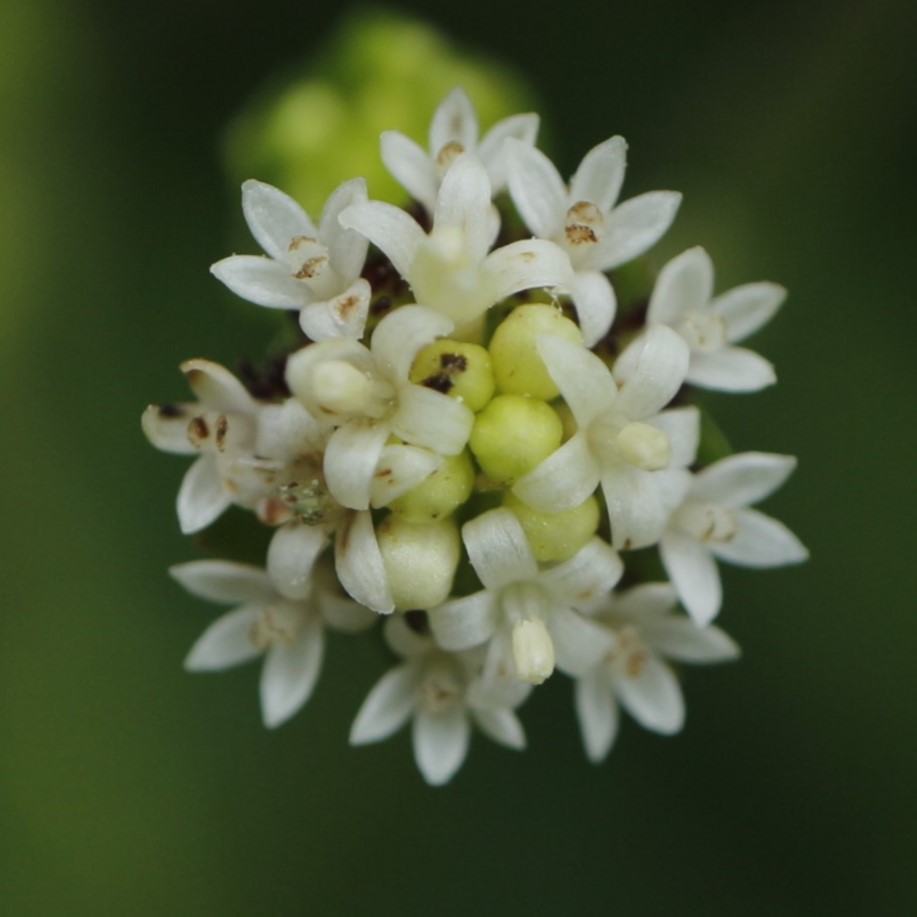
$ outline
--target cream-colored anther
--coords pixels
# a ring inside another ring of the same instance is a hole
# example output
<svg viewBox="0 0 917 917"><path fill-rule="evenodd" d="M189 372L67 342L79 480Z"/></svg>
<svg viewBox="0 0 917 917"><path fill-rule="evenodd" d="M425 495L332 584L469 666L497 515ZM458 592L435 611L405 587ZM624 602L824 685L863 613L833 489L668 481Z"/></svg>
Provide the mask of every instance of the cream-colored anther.
<svg viewBox="0 0 917 917"><path fill-rule="evenodd" d="M311 386L314 398L324 410L342 415L369 415L373 391L373 382L368 376L346 361L336 360L319 361L313 368L311 375Z"/></svg>
<svg viewBox="0 0 917 917"><path fill-rule="evenodd" d="M539 618L519 620L512 626L512 648L514 664L517 676L520 680L532 684L541 684L552 674L555 666L555 656L553 642L543 621Z"/></svg>
<svg viewBox="0 0 917 917"><path fill-rule="evenodd" d="M435 161L436 166L439 177L442 178L447 170L458 157L466 152L462 144L457 141L449 141L438 151Z"/></svg>
<svg viewBox="0 0 917 917"><path fill-rule="evenodd" d="M726 321L721 316L708 312L689 311L675 328L686 341L692 350L702 352L714 352L726 345L728 340L727 335L728 331Z"/></svg>
<svg viewBox="0 0 917 917"><path fill-rule="evenodd" d="M671 446L668 436L663 432L647 424L640 422L632 422L625 425L617 435L615 444L618 454L631 465L646 471L655 471L667 467L671 459Z"/></svg>

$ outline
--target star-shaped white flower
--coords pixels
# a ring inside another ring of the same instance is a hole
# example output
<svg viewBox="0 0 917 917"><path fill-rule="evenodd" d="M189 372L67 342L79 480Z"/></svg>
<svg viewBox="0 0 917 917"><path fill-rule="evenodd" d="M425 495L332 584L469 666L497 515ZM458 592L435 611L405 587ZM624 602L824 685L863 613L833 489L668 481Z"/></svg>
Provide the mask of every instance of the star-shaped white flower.
<svg viewBox="0 0 917 917"><path fill-rule="evenodd" d="M495 683L508 671L521 681L537 685L551 675L556 665L567 673L580 673L589 669L608 648L601 633L591 621L577 613L615 586L624 568L615 550L596 537L568 561L540 570L519 521L509 509L499 508L487 512L464 524L461 534L471 563L484 588L474 594L449 601L429 612L430 625L437 644L454 652L489 643L484 670L484 682Z"/></svg>
<svg viewBox="0 0 917 917"><path fill-rule="evenodd" d="M314 570L310 593L301 601L288 599L279 593L264 570L244 564L215 560L186 563L169 568L172 576L192 594L211 601L237 606L214 622L195 643L185 661L186 669L193 672L218 671L264 656L260 685L261 710L265 726L273 728L288 720L308 701L318 677L324 652L324 627L329 626L340 631L355 632L371 626L376 616L370 611L343 597L337 592L332 574L323 568Z"/></svg>
<svg viewBox="0 0 917 917"><path fill-rule="evenodd" d="M680 193L669 191L648 192L615 207L626 169L626 143L622 137L615 136L591 149L582 160L568 187L551 161L534 146L511 140L506 141L509 189L517 209L528 227L538 238L554 241L568 253L575 272L574 280L567 289L574 301L586 345L591 347L608 332L614 318L616 303L613 289L604 273L633 259L654 245L671 225L681 200Z"/></svg>
<svg viewBox="0 0 917 917"><path fill-rule="evenodd" d="M325 341L306 346L289 358L286 373L288 384L310 413L335 429L328 439L324 459L324 474L329 492L343 506L357 510L381 506L415 486L440 466L443 455L457 455L467 443L475 416L465 404L430 388L409 382L409 372L417 351L437 337L448 334L454 325L445 315L414 305L401 307L381 320L372 337L370 348L352 340ZM387 444L393 434L409 445Z"/></svg>
<svg viewBox="0 0 917 917"><path fill-rule="evenodd" d="M735 392L757 391L777 381L772 364L753 351L732 345L758 330L774 315L786 296L786 289L776 284L763 282L740 285L713 299L714 272L712 262L703 248L695 247L684 252L666 264L659 273L647 312L647 322L671 325L692 348L687 382L704 388Z"/></svg>
<svg viewBox="0 0 917 917"><path fill-rule="evenodd" d="M371 290L368 282L360 277L368 247L365 237L341 227L338 220L340 212L355 202L367 200L365 181L355 178L339 186L326 203L318 228L298 203L273 186L253 180L246 181L242 187L243 213L252 234L268 256L233 255L214 264L211 268L213 274L239 296L257 304L271 308L299 311L301 327L307 336L316 341L342 337L359 339L362 335L367 315Z"/></svg>
<svg viewBox="0 0 917 917"><path fill-rule="evenodd" d="M612 637L613 647L594 668L576 681L575 707L587 756L596 763L604 759L613 745L618 729L618 703L643 727L662 734L671 734L681 730L684 720L684 700L678 680L665 658L688 663L714 663L738 658L738 646L717 627L698 628L689 618L672 613L676 600L675 590L668 583L648 583L614 596L596 613L596 619L605 626Z"/></svg>
<svg viewBox="0 0 917 917"><path fill-rule="evenodd" d="M573 276L568 257L558 246L545 240L521 240L491 251L498 229L492 214L490 181L483 163L468 153L458 157L444 176L436 198L432 229L428 235L406 211L384 202L370 201L353 204L341 213L341 224L362 234L386 254L398 272L410 284L416 301L449 317L460 328L480 317L490 306L521 290L569 286Z"/></svg>
<svg viewBox="0 0 917 917"><path fill-rule="evenodd" d="M231 504L252 508L269 495L282 464L258 445L264 436L270 437L269 428L274 417L267 404L256 401L239 381L225 368L208 360L196 359L184 362L180 367L199 402L148 406L142 417L142 430L153 445L164 451L180 454L200 454L185 475L177 499L177 511L182 531L188 535L212 524Z"/></svg>
<svg viewBox="0 0 917 917"><path fill-rule="evenodd" d="M429 152L398 131L385 131L381 136L381 156L388 170L404 188L432 214L436 206L436 200L442 178L455 159L463 153L474 153L486 169L493 195L499 193L506 186L506 170L505 141L509 137L530 145L535 141L540 119L535 113L519 114L499 121L479 140L478 120L471 100L461 88L455 88L441 103L434 114L429 131Z"/></svg>
<svg viewBox="0 0 917 917"><path fill-rule="evenodd" d="M797 465L793 456L750 452L730 456L704 469L695 476L680 507L673 514L659 545L662 560L684 606L699 625L707 624L718 614L723 595L716 559L744 566L766 568L801 562L807 559L808 553L797 537L782 523L749 507L777 490Z"/></svg>
<svg viewBox="0 0 917 917"><path fill-rule="evenodd" d="M581 504L601 484L611 525L612 540L616 549L640 547L654 543L660 537L670 514L679 503L689 482L685 467L694 461L699 435L699 414L693 406L660 412L680 388L688 365L688 347L672 329L656 326L627 348L615 364L614 375L597 355L577 344L547 335L538 338L539 353L579 427L575 435L514 485L514 493L532 508L547 512L563 512Z"/></svg>
<svg viewBox="0 0 917 917"><path fill-rule="evenodd" d="M350 743L357 746L389 738L411 718L414 754L417 765L425 780L432 785L443 785L459 770L467 754L472 722L495 742L516 750L525 748L524 730L513 710L526 696L525 691L510 705L495 706L483 703L478 698L475 655L448 653L437 647L430 638L412 631L401 614L386 620L384 634L391 648L406 661L385 674L371 690L358 712L350 733Z"/></svg>

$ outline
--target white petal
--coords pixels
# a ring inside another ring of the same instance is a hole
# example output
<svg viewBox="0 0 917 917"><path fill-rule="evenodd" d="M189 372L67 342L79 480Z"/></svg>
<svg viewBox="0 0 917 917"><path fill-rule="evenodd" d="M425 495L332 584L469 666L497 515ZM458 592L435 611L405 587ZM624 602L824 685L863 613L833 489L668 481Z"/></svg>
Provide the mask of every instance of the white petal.
<svg viewBox="0 0 917 917"><path fill-rule="evenodd" d="M349 741L351 745L360 745L379 741L388 737L398 730L410 717L414 707L418 670L416 665L407 664L391 669L373 687L361 706L350 731Z"/></svg>
<svg viewBox="0 0 917 917"><path fill-rule="evenodd" d="M548 239L561 237L563 233L563 221L569 205L567 190L559 173L547 156L533 146L513 139L508 139L505 146L507 161L509 190L516 207L531 232L538 237Z"/></svg>
<svg viewBox="0 0 917 917"><path fill-rule="evenodd" d="M343 506L358 510L369 509L372 485L382 450L389 436L390 428L387 424L366 423L352 421L334 431L327 443L323 464L327 488L332 497Z"/></svg>
<svg viewBox="0 0 917 917"><path fill-rule="evenodd" d="M646 332L628 346L615 362L614 375L620 386L618 395L617 408L630 419L643 420L657 413L670 402L684 381L688 368L690 351L682 337L665 325L649 326Z"/></svg>
<svg viewBox="0 0 917 917"><path fill-rule="evenodd" d="M491 183L492 193L496 194L506 186L507 178L507 160L505 142L509 137L529 145L533 144L539 128L539 115L531 113L515 115L501 120L490 129L477 147L476 154L486 167Z"/></svg>
<svg viewBox="0 0 917 917"><path fill-rule="evenodd" d="M643 669L639 676L616 678L614 684L615 693L628 712L645 728L663 734L670 734L680 731L684 721L684 704L682 692L677 679L669 666L653 654L649 654L645 660Z"/></svg>
<svg viewBox="0 0 917 917"><path fill-rule="evenodd" d="M226 413L251 414L257 411L257 404L239 380L228 370L220 365L210 361L201 359L192 359L181 364L181 368L191 389L202 404L212 410Z"/></svg>
<svg viewBox="0 0 917 917"><path fill-rule="evenodd" d="M253 236L266 253L281 262L286 259L291 241L298 237L316 238L319 232L301 206L289 196L275 187L255 180L248 180L242 184L242 204L244 216Z"/></svg>
<svg viewBox="0 0 917 917"><path fill-rule="evenodd" d="M610 686L601 670L596 670L575 682L575 708L587 757L594 763L598 763L606 757L614 742L618 728L618 710Z"/></svg>
<svg viewBox="0 0 917 917"><path fill-rule="evenodd" d="M663 564L677 591L680 601L698 625L706 625L716 617L720 609L722 598L721 582L717 566L707 547L692 537L669 531L662 537L659 547Z"/></svg>
<svg viewBox="0 0 917 917"><path fill-rule="evenodd" d="M625 175L627 145L623 137L615 136L591 149L583 159L570 183L570 199L573 203L584 201L594 203L602 214L607 214L617 200Z"/></svg>
<svg viewBox="0 0 917 917"><path fill-rule="evenodd" d="M435 157L445 145L451 142L457 142L467 151L473 150L477 143L478 125L476 113L470 99L463 89L455 88L448 94L435 111L429 130L429 146L431 154Z"/></svg>
<svg viewBox="0 0 917 917"><path fill-rule="evenodd" d="M752 509L741 509L735 514L739 529L733 540L710 543L711 550L719 559L744 566L762 568L767 568L802 562L809 558L808 551L794 534L781 522Z"/></svg>
<svg viewBox="0 0 917 917"><path fill-rule="evenodd" d="M607 271L626 263L644 252L657 242L668 229L674 219L682 198L681 193L666 191L648 193L632 198L613 210L609 218L610 230L596 248L590 262L596 269Z"/></svg>
<svg viewBox="0 0 917 917"><path fill-rule="evenodd" d="M328 536L322 528L298 523L289 523L276 530L268 548L266 565L271 580L279 592L286 597L295 600L306 599L312 591L312 568L319 554L329 542Z"/></svg>
<svg viewBox="0 0 917 917"><path fill-rule="evenodd" d="M304 626L292 645L276 645L267 653L260 680L260 695L263 723L268 728L277 727L294 715L308 700L312 693L320 671L324 650L324 637L322 627L318 621Z"/></svg>
<svg viewBox="0 0 917 917"><path fill-rule="evenodd" d="M308 287L301 281L296 279L286 265L262 256L233 255L213 264L210 269L212 274L240 297L250 302L270 308L298 310L312 298Z"/></svg>
<svg viewBox="0 0 917 917"><path fill-rule="evenodd" d="M194 595L211 601L228 604L268 603L277 595L264 569L252 565L220 560L201 560L170 566L169 572L187 591Z"/></svg>
<svg viewBox="0 0 917 917"><path fill-rule="evenodd" d="M587 426L597 417L612 409L617 397L617 386L608 367L596 354L573 342L549 335L539 335L536 340L539 353L551 377L557 386L581 429Z"/></svg>
<svg viewBox="0 0 917 917"><path fill-rule="evenodd" d="M438 182L434 167L429 155L423 148L400 132L394 131L384 131L380 138L380 148L382 161L390 173L406 191L432 214L438 188Z"/></svg>
<svg viewBox="0 0 917 917"><path fill-rule="evenodd" d="M407 305L397 309L382 320L374 331L371 342L371 348L374 358L386 367L386 373L390 379L403 381L407 379L413 362L418 351L438 337L445 337L453 330L454 324L448 317L431 309L416 305Z"/></svg>
<svg viewBox="0 0 917 917"><path fill-rule="evenodd" d="M576 434L529 473L520 479L513 487L513 493L526 504L541 512L563 512L580 505L595 491L600 479L600 466L590 451L586 435L580 432Z"/></svg>
<svg viewBox="0 0 917 917"><path fill-rule="evenodd" d="M620 466L609 470L602 475L601 484L611 527L613 545L617 550L642 547L654 544L662 534L672 510L666 489L657 478L667 472L648 472L628 466Z"/></svg>
<svg viewBox="0 0 917 917"><path fill-rule="evenodd" d="M385 254L402 277L409 277L411 269L418 247L426 237L422 229L412 217L400 208L383 202L375 201L366 201L353 204L340 213L339 221L343 227L355 230L364 236Z"/></svg>
<svg viewBox="0 0 917 917"><path fill-rule="evenodd" d="M277 459L288 460L309 452L319 452L323 450L327 427L312 417L298 399L291 397L280 403L262 405L257 416L257 425L254 451L257 456L267 456Z"/></svg>
<svg viewBox="0 0 917 917"><path fill-rule="evenodd" d="M594 537L570 559L540 573L539 581L558 600L575 607L585 607L612 590L623 574L623 563L615 550L600 538Z"/></svg>
<svg viewBox="0 0 917 917"><path fill-rule="evenodd" d="M576 273L571 294L576 309L577 319L583 335L585 346L592 347L607 334L613 322L616 310L616 299L614 291L607 277L599 272L584 271Z"/></svg>
<svg viewBox="0 0 917 917"><path fill-rule="evenodd" d="M509 748L522 751L526 746L526 740L524 730L520 721L513 711L505 708L495 708L493 709L475 709L472 714L475 723L481 731L495 742Z"/></svg>
<svg viewBox="0 0 917 917"><path fill-rule="evenodd" d="M565 607L557 607L552 610L546 622L553 642L557 667L570 676L582 676L597 666L611 651L615 644L615 639L609 630L592 620L588 619Z"/></svg>
<svg viewBox="0 0 917 917"><path fill-rule="evenodd" d="M470 736L470 726L464 708L457 706L445 713L433 715L420 710L415 716L412 733L414 755L418 767L427 783L436 786L445 784L460 768L467 754Z"/></svg>
<svg viewBox="0 0 917 917"><path fill-rule="evenodd" d="M358 278L351 286L331 300L307 304L300 312L300 325L304 333L313 341L321 341L339 337L358 339L362 337L368 313L371 295L371 287L366 279Z"/></svg>
<svg viewBox="0 0 917 917"><path fill-rule="evenodd" d="M366 182L362 177L343 182L329 197L322 212L319 228L319 238L328 249L331 266L345 284L349 284L359 275L364 263L368 246L367 241L358 234L341 226L339 219L340 213L352 204L367 201Z"/></svg>
<svg viewBox="0 0 917 917"><path fill-rule="evenodd" d="M669 582L651 582L636 586L615 595L611 614L612 618L624 618L634 621L642 630L646 621L668 615L676 605L678 599L674 588Z"/></svg>
<svg viewBox="0 0 917 917"><path fill-rule="evenodd" d="M207 527L219 517L231 504L231 499L222 488L215 458L209 454L203 454L193 463L184 476L177 498L177 510L181 531L185 534L191 534Z"/></svg>
<svg viewBox="0 0 917 917"><path fill-rule="evenodd" d="M195 454L198 450L189 440L187 433L189 423L199 409L198 405L186 404L175 404L159 405L151 404L144 411L141 420L142 431L152 445L162 451L175 454Z"/></svg>
<svg viewBox="0 0 917 917"><path fill-rule="evenodd" d="M455 455L462 451L469 439L474 422L474 414L463 402L421 385L410 384L402 387L399 393L399 406L391 421L392 431L406 442L433 450L442 455Z"/></svg>
<svg viewBox="0 0 917 917"><path fill-rule="evenodd" d="M407 623L407 618L401 614L396 614L385 619L383 627L383 635L388 646L398 655L407 659L421 657L430 652L433 642L428 635L419 633Z"/></svg>
<svg viewBox="0 0 917 917"><path fill-rule="evenodd" d="M536 288L569 288L573 285L574 273L568 256L564 250L552 242L539 239L529 239L511 243L495 250L487 256L482 267L483 278L490 303L497 302L515 293Z"/></svg>
<svg viewBox="0 0 917 917"><path fill-rule="evenodd" d="M742 340L756 331L770 320L783 302L787 293L786 289L776 284L767 282L760 282L738 286L715 298L711 304L712 311L726 319L728 340L732 343Z"/></svg>
<svg viewBox="0 0 917 917"><path fill-rule="evenodd" d="M455 160L444 176L437 197L434 213L434 231L438 232L445 228L460 229L468 256L472 263L478 263L485 255L490 243L490 215L491 193L489 178L483 165L474 155L464 155Z"/></svg>
<svg viewBox="0 0 917 917"><path fill-rule="evenodd" d="M684 252L667 263L661 270L655 284L648 307L647 320L675 326L688 312L705 310L712 296L714 279L713 263L706 251L698 246Z"/></svg>
<svg viewBox="0 0 917 917"><path fill-rule="evenodd" d="M728 346L710 353L692 353L690 366L686 378L686 382L705 388L722 391L735 392L749 392L758 391L776 382L776 375L772 364L758 354L744 348Z"/></svg>
<svg viewBox="0 0 917 917"><path fill-rule="evenodd" d="M482 644L493 635L498 617L498 608L496 596L488 590L482 590L471 595L448 601L429 612L429 623L435 641L441 648L452 651L465 649Z"/></svg>
<svg viewBox="0 0 917 917"><path fill-rule="evenodd" d="M482 514L466 523L462 529L462 536L469 559L483 585L488 589L498 589L508 584L532 579L537 575L538 567L520 522L510 509L498 508Z"/></svg>
<svg viewBox="0 0 917 917"><path fill-rule="evenodd" d="M358 602L378 613L389 614L394 610L394 603L372 522L371 514L367 511L354 513L339 529L335 541L335 567L340 583L350 596Z"/></svg>
<svg viewBox="0 0 917 917"><path fill-rule="evenodd" d="M667 615L663 620L645 622L641 627L641 636L651 644L655 650L676 661L692 663L711 663L736 659L739 655L739 648L729 636L715 626L698 626L692 621L679 616Z"/></svg>
<svg viewBox="0 0 917 917"><path fill-rule="evenodd" d="M386 506L392 501L416 487L440 467L444 464L441 456L426 449L411 446L394 444L383 447L371 486L371 505L375 508Z"/></svg>
<svg viewBox="0 0 917 917"><path fill-rule="evenodd" d="M683 468L694 463L700 439L700 412L695 406L687 406L665 411L648 421L649 425L666 433L669 439L671 454L669 468Z"/></svg>
<svg viewBox="0 0 917 917"><path fill-rule="evenodd" d="M252 627L261 611L259 606L246 606L234 610L220 617L204 631L192 647L183 665L187 671L219 671L248 661L261 655L261 651L252 642L250 636Z"/></svg>
<svg viewBox="0 0 917 917"><path fill-rule="evenodd" d="M748 452L730 456L717 462L698 473L691 488L691 499L716 503L733 508L747 507L764 499L780 487L796 467L797 462L794 456L754 452Z"/></svg>

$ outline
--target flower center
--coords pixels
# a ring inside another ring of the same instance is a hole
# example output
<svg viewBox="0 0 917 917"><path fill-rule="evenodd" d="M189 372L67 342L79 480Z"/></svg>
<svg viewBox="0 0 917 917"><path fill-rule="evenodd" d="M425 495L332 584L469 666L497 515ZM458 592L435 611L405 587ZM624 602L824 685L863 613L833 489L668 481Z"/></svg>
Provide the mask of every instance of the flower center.
<svg viewBox="0 0 917 917"><path fill-rule="evenodd" d="M671 446L668 436L662 431L648 424L637 421L628 422L618 414L610 413L596 419L589 431L590 444L606 460L619 460L645 471L656 471L667 467L671 459Z"/></svg>
<svg viewBox="0 0 917 917"><path fill-rule="evenodd" d="M416 700L419 708L432 715L441 715L450 711L463 696L464 688L458 672L448 659L440 659L430 664L416 688Z"/></svg>
<svg viewBox="0 0 917 917"><path fill-rule="evenodd" d="M708 353L721 349L727 342L727 326L725 320L720 316L707 311L688 311L675 328L689 345L693 351Z"/></svg>
<svg viewBox="0 0 917 917"><path fill-rule="evenodd" d="M265 607L252 624L249 633L249 637L253 645L261 651L265 651L277 645L291 645L297 633L297 616L294 610L288 606L278 605Z"/></svg>
<svg viewBox="0 0 917 917"><path fill-rule="evenodd" d="M726 507L711 503L703 503L695 501L687 501L675 514L674 521L676 525L698 540L705 542L728 542L736 536L739 526L734 511Z"/></svg>
<svg viewBox="0 0 917 917"><path fill-rule="evenodd" d="M573 205L566 213L564 230L567 243L574 247L586 247L594 245L601 240L604 230L604 218L601 212L593 202L581 201Z"/></svg>
<svg viewBox="0 0 917 917"><path fill-rule="evenodd" d="M606 658L606 663L612 667L617 674L629 678L637 678L643 673L649 658L649 653L638 632L632 625L625 625L615 631L616 641L615 645Z"/></svg>

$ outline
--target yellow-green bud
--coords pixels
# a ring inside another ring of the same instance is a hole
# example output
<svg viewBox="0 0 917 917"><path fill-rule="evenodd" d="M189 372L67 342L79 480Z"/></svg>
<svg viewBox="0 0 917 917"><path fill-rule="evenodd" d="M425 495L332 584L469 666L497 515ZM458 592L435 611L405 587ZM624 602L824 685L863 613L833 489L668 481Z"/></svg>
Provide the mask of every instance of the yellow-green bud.
<svg viewBox="0 0 917 917"><path fill-rule="evenodd" d="M568 511L557 513L540 512L528 506L511 493L507 491L502 504L511 510L520 522L535 557L540 562L559 562L568 560L590 541L598 528L600 515L598 502L593 495L581 504Z"/></svg>
<svg viewBox="0 0 917 917"><path fill-rule="evenodd" d="M467 500L473 490L475 473L468 451L464 450L457 455L444 457L443 464L432 474L413 489L390 503L388 508L410 522L426 522L447 517Z"/></svg>
<svg viewBox="0 0 917 917"><path fill-rule="evenodd" d="M422 348L417 354L410 372L410 381L428 387L462 401L474 412L480 411L492 398L495 388L491 359L486 349L476 344L446 339L439 339Z"/></svg>
<svg viewBox="0 0 917 917"><path fill-rule="evenodd" d="M531 471L544 459L559 447L562 437L562 424L556 412L544 401L515 395L501 395L492 399L485 409L477 415L468 445L483 470L494 481L509 484Z"/></svg>
<svg viewBox="0 0 917 917"><path fill-rule="evenodd" d="M538 351L536 339L539 335L551 335L576 343L583 343L583 337L577 325L563 315L559 309L551 305L535 303L517 306L497 328L489 346L497 388L502 393L525 395L549 401L559 395L559 390L550 376Z"/></svg>
<svg viewBox="0 0 917 917"><path fill-rule="evenodd" d="M460 555L460 538L457 526L451 518L434 522L420 523L410 522L392 513L376 528L377 538L396 609L400 611L431 608L444 602L449 596Z"/></svg>

